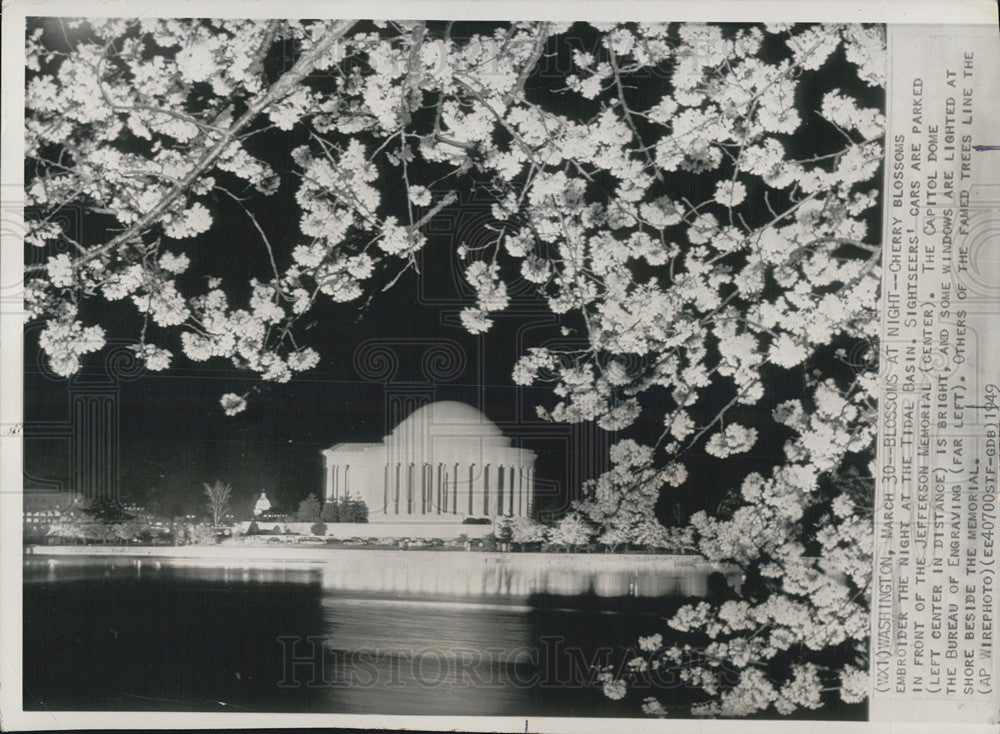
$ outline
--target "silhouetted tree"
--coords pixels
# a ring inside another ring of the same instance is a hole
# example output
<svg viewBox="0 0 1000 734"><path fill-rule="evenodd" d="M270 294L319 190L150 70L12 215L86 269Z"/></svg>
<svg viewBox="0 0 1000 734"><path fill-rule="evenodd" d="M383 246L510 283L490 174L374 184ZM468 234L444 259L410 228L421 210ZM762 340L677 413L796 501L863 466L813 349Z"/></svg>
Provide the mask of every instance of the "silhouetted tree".
<svg viewBox="0 0 1000 734"><path fill-rule="evenodd" d="M212 525L219 525L224 515L229 511L232 492L232 486L217 479L216 482L210 485L206 483L203 485L207 499L207 504L212 522Z"/></svg>

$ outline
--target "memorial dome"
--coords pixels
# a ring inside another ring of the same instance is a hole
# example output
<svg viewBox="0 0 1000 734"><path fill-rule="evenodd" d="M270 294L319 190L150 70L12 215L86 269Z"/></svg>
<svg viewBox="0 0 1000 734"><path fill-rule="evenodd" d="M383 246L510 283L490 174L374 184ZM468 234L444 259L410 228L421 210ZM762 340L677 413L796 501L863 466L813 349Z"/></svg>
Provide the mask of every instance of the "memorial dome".
<svg viewBox="0 0 1000 734"><path fill-rule="evenodd" d="M472 406L458 401L438 401L418 408L399 424L386 439L390 442L410 442L421 436L439 437L474 438L480 441L486 440L490 445L510 446L510 439L504 435L502 430L479 410Z"/></svg>

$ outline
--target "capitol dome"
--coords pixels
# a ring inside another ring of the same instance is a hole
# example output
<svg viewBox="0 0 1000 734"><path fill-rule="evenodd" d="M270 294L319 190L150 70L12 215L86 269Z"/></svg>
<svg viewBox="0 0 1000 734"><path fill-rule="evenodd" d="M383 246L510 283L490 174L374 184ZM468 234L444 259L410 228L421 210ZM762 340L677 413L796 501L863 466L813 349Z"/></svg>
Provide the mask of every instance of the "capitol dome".
<svg viewBox="0 0 1000 734"><path fill-rule="evenodd" d="M439 401L421 406L407 416L379 443L341 443L324 450L324 496L327 502L349 495L367 503L370 522L409 520L460 522L467 517L512 516L530 516L532 507L535 453L516 446L504 431L475 407L456 401Z"/></svg>

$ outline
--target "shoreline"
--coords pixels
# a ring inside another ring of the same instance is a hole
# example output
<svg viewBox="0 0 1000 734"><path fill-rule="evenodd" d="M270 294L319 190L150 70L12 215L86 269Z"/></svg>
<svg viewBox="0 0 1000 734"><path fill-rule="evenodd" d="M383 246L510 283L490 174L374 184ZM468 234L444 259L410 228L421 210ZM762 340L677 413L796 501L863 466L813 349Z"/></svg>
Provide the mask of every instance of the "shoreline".
<svg viewBox="0 0 1000 734"><path fill-rule="evenodd" d="M220 545L216 546L150 546L144 547L40 546L23 554L24 562L48 563L54 573L60 566L95 567L109 562L138 567L191 569L205 572L257 571L262 572L304 571L315 573L324 589L383 594L448 596L453 597L527 597L537 593L564 596L591 594L602 597L702 596L709 592L714 576L736 590L742 585L742 573L738 568L713 563L695 555L513 552L450 552L419 550Z"/></svg>
<svg viewBox="0 0 1000 734"><path fill-rule="evenodd" d="M555 565L570 559L587 559L587 565L668 565L681 568L718 565L693 554L647 553L564 552L464 550L460 548L429 549L425 548L402 549L396 548L298 546L289 544L236 544L163 546L93 545L24 545L24 558L45 556L64 557L121 557L166 559L170 558L247 561L260 560L288 560L324 562L346 554L355 555L359 561L365 556L388 556L444 558L455 556L488 559L561 559Z"/></svg>

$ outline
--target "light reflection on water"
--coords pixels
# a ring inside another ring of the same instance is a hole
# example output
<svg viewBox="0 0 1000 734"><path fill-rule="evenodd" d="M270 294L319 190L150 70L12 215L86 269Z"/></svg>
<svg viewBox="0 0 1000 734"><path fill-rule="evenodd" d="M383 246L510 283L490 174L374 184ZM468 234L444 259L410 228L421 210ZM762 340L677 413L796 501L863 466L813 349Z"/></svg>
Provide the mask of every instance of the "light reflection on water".
<svg viewBox="0 0 1000 734"><path fill-rule="evenodd" d="M380 562L356 563L332 561L322 564L324 587L357 591L454 596L486 596L525 597L536 594L569 596L590 593L603 597L687 595L696 596L706 594L709 574L719 571L731 586L739 586L740 570L715 565L690 556L646 555L507 553L410 553L389 551L376 559Z"/></svg>
<svg viewBox="0 0 1000 734"><path fill-rule="evenodd" d="M56 575L112 573L131 568L140 576L145 570L188 569L189 577L217 578L222 572L224 580L245 581L293 578L300 573L318 573L323 586L327 589L390 595L448 597L526 597L539 594L562 596L589 594L610 598L622 597L703 596L708 590L709 574L718 573L733 589L740 585L740 570L703 561L691 556L511 553L459 553L431 552L283 549L276 558L273 549L251 547L243 549L244 557L234 557L232 549L213 547L200 556L186 547L162 551L164 556L120 557L110 555L39 557L25 557L28 566L48 565L51 579Z"/></svg>
<svg viewBox="0 0 1000 734"><path fill-rule="evenodd" d="M631 613L579 606L581 594L600 597L591 576L560 575L543 566L527 571L478 564L471 580L438 583L432 576L444 573L421 564L402 588L388 589L383 574L360 590L345 589L342 568L277 563L263 568L146 558L25 558L25 626L26 708L132 709L311 711L384 714L573 715L629 715L635 712L609 701L588 682L591 662L663 627L655 607ZM88 660L86 675L71 660ZM634 573L623 583L635 587Z"/></svg>
<svg viewBox="0 0 1000 734"><path fill-rule="evenodd" d="M327 676L340 684L329 689L334 708L361 713L378 713L387 710L406 712L447 712L475 714L523 714L526 694L518 682L530 683L536 663L527 647L531 641L528 613L531 607L517 605L355 600L323 595L324 621L329 631L326 646L329 651Z"/></svg>

